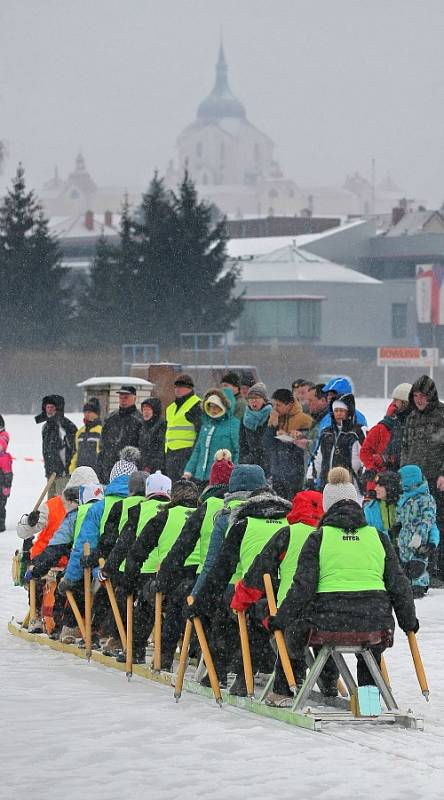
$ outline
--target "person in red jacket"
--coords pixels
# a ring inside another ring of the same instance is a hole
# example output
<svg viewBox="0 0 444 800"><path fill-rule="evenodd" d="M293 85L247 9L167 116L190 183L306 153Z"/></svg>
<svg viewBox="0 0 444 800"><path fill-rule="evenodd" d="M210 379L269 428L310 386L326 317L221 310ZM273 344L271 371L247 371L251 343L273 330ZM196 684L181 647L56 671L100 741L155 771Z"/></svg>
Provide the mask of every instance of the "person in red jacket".
<svg viewBox="0 0 444 800"><path fill-rule="evenodd" d="M392 394L392 401L388 407L386 415L381 421L371 428L361 446L360 457L366 471L367 487L367 495L374 490L374 477L379 473L388 469L394 471L399 470L402 439L406 421L411 409L409 402L409 395L411 388L411 384L403 383L395 387Z"/></svg>
<svg viewBox="0 0 444 800"><path fill-rule="evenodd" d="M9 441L9 435L6 431L3 416L0 415L0 532L6 531L6 506L7 500L10 494L12 482L12 458L11 454L7 452Z"/></svg>

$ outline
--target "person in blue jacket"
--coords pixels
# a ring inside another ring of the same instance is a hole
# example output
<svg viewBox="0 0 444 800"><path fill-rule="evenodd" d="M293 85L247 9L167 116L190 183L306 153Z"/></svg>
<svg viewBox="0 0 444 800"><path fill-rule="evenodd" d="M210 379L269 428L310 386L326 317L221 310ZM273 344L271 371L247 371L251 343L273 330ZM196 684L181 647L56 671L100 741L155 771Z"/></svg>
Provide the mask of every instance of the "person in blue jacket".
<svg viewBox="0 0 444 800"><path fill-rule="evenodd" d="M397 514L397 505L401 492L401 487L400 478L397 472L387 471L377 475L375 478L375 490L376 498L369 501L364 504L363 509L367 523L388 536L396 550L398 546L397 540L399 532L399 528Z"/></svg>
<svg viewBox="0 0 444 800"><path fill-rule="evenodd" d="M430 492L427 481L418 465L410 464L402 467L399 472L402 489L402 494L398 502L397 515L401 527L398 540L400 561L411 584L413 592L415 598L423 597L428 589L430 580L429 573L429 558L433 558L439 543L439 530L436 523L436 503Z"/></svg>
<svg viewBox="0 0 444 800"><path fill-rule="evenodd" d="M232 455L232 462L236 464L239 460L239 444L240 422L234 415L235 405L235 398L230 388L218 389L209 389L204 397L202 404L203 411L200 431L190 457L184 469L183 478L192 479L202 490L208 482L212 465L217 451L221 449L228 449Z"/></svg>
<svg viewBox="0 0 444 800"><path fill-rule="evenodd" d="M83 578L83 568L81 561L83 554L83 547L85 543L89 543L91 551L96 549L100 535L103 531L107 518L114 504L129 495L128 481L129 475L137 470L136 461L141 456L137 448L127 447L120 452L121 457L111 470L109 485L104 489L104 499L96 503L88 510L75 543L71 551L69 560L64 577L58 588L58 592L65 593Z"/></svg>
<svg viewBox="0 0 444 800"><path fill-rule="evenodd" d="M326 395L329 403L341 395L353 393L353 388L350 382L347 378L341 376L330 378L330 380L323 386L323 391ZM357 409L355 411L356 421L360 426L362 428L368 428L368 423L366 418L362 412ZM330 423L328 414L322 418L318 432L321 433L324 428L329 426Z"/></svg>

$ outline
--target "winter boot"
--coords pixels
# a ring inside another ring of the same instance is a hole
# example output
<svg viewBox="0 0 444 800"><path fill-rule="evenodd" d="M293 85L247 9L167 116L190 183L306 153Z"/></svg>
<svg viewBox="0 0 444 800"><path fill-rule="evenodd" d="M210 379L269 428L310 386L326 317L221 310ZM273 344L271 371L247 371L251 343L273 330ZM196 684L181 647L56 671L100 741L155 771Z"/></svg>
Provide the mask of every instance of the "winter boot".
<svg viewBox="0 0 444 800"><path fill-rule="evenodd" d="M208 673L204 676L200 682L200 685L205 687L207 688L211 688L211 685ZM227 675L223 675L220 679L218 677L219 687L222 688L226 688L227 686Z"/></svg>
<svg viewBox="0 0 444 800"><path fill-rule="evenodd" d="M247 695L247 691L244 674L238 673L235 680L230 687L229 694L233 696L246 697Z"/></svg>
<svg viewBox="0 0 444 800"><path fill-rule="evenodd" d="M45 629L44 624L42 619L37 617L29 622L28 627L28 632L35 634L41 634L45 633Z"/></svg>
<svg viewBox="0 0 444 800"><path fill-rule="evenodd" d="M106 656L113 657L117 657L122 651L122 646L120 640L109 636L102 644L102 653Z"/></svg>
<svg viewBox="0 0 444 800"><path fill-rule="evenodd" d="M133 655L132 664L146 664L146 652L144 647L143 649L135 650ZM126 652L121 652L116 656L116 661L120 663L126 663Z"/></svg>
<svg viewBox="0 0 444 800"><path fill-rule="evenodd" d="M97 651L101 649L99 639L99 637L97 633L93 633L91 637L91 649L95 650ZM80 649L85 649L86 646L84 641L82 637L78 643L79 650Z"/></svg>
<svg viewBox="0 0 444 800"><path fill-rule="evenodd" d="M79 629L76 627L71 628L67 626L63 626L60 637L60 642L64 644L76 644L76 640L80 635Z"/></svg>

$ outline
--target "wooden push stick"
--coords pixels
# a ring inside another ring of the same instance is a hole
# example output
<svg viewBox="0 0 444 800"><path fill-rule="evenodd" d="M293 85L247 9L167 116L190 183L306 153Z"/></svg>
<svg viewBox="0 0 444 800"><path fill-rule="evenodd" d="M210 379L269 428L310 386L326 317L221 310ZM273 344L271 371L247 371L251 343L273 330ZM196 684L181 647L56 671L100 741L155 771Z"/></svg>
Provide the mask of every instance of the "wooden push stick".
<svg viewBox="0 0 444 800"><path fill-rule="evenodd" d="M389 689L391 686L388 672L385 660L383 655L381 655L380 666L380 670L384 680Z"/></svg>
<svg viewBox="0 0 444 800"><path fill-rule="evenodd" d="M254 681L252 667L251 655L249 643L245 611L240 611L237 613L240 635L242 656L243 662L245 679L248 696L252 698L254 695Z"/></svg>
<svg viewBox="0 0 444 800"><path fill-rule="evenodd" d="M193 625L191 620L187 620L180 654L179 663L175 684L174 697L177 703L181 696L189 649Z"/></svg>
<svg viewBox="0 0 444 800"><path fill-rule="evenodd" d="M76 601L72 593L69 589L66 593L66 596L73 612L82 637L86 643L86 634L84 621L81 615Z"/></svg>
<svg viewBox="0 0 444 800"><path fill-rule="evenodd" d="M283 632L279 630L275 630L275 637L281 663L290 689L293 693L297 692L296 682L287 649ZM276 616L277 610L271 578L269 574L264 574L263 578L269 609L271 616Z"/></svg>
<svg viewBox="0 0 444 800"><path fill-rule="evenodd" d="M56 478L56 474L54 471L50 476L45 486L35 504L32 511L37 511L40 505L49 491Z"/></svg>
<svg viewBox="0 0 444 800"><path fill-rule="evenodd" d="M203 656L208 673L212 690L216 701L220 707L222 704L222 698L218 680L212 657L208 646L206 638L200 618L196 616L193 619L194 626L199 643ZM188 605L193 605L195 599L191 596L188 596L187 601Z"/></svg>
<svg viewBox="0 0 444 800"><path fill-rule="evenodd" d="M29 621L34 621L36 617L36 586L35 579L31 579L29 586L29 599L30 603L29 612Z"/></svg>
<svg viewBox="0 0 444 800"><path fill-rule="evenodd" d="M162 624L162 593L156 591L155 600L155 613L154 636L154 650L153 667L155 672L161 672L161 646Z"/></svg>
<svg viewBox="0 0 444 800"><path fill-rule="evenodd" d="M85 615L85 642L86 656L88 660L91 658L92 648L92 604L91 581L91 567L84 567L84 593ZM90 556L90 544L86 541L83 546L83 556Z"/></svg>
<svg viewBox="0 0 444 800"><path fill-rule="evenodd" d="M429 689L422 661L416 639L416 634L412 631L410 631L407 636L418 680L422 693L426 700L429 701Z"/></svg>
<svg viewBox="0 0 444 800"><path fill-rule="evenodd" d="M127 640L125 628L122 619L115 596L114 590L111 582L108 578L104 584L106 589L120 638L123 650L126 650L127 646ZM101 558L99 560L99 568L102 569L105 563L105 559Z"/></svg>
<svg viewBox="0 0 444 800"><path fill-rule="evenodd" d="M127 639L126 654L126 675L129 681L132 675L133 657L133 594L127 596L127 613L126 628L127 626L126 635Z"/></svg>
<svg viewBox="0 0 444 800"><path fill-rule="evenodd" d="M21 625L21 627L26 628L28 628L29 623L30 619L30 609L28 609L28 611Z"/></svg>

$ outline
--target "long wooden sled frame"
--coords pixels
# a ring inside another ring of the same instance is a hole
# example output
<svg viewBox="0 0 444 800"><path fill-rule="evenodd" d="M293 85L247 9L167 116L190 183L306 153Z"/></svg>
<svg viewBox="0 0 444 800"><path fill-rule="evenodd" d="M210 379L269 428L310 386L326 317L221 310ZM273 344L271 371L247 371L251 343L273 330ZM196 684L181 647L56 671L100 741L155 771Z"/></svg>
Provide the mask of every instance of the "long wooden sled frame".
<svg viewBox="0 0 444 800"><path fill-rule="evenodd" d="M398 725L407 729L424 730L424 719L415 716L410 712L386 712L374 718L368 717L355 717L350 714L348 701L337 698L328 702L318 692L313 692L309 699L317 706L321 704L322 708L308 708L302 713L294 712L289 708L271 707L255 699L230 695L227 690L221 690L224 704L268 718L313 731L323 731L325 724L332 722L345 722L353 724L378 724L385 723ZM45 634L31 634L13 618L8 624L8 632L23 640L43 646L87 660L86 650L74 645L64 644L59 641L49 639ZM170 673L155 672L147 666L134 664L133 673L142 678L173 688L175 681L175 675ZM91 656L91 660L104 666L125 673L127 664L118 662L113 658L93 650ZM183 688L188 693L210 699L213 698L212 690L189 678L185 678Z"/></svg>

